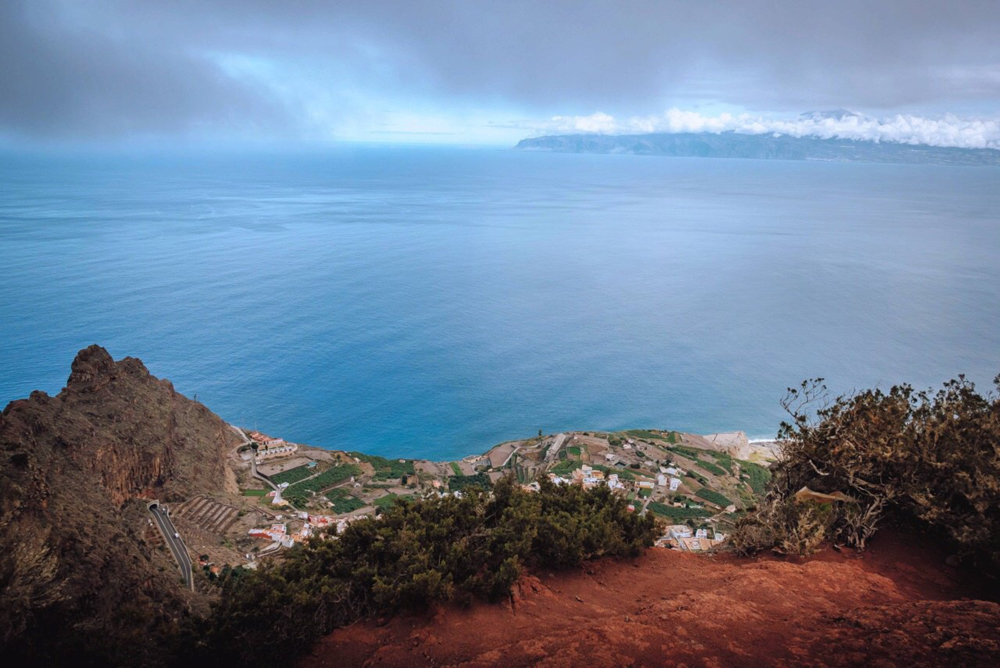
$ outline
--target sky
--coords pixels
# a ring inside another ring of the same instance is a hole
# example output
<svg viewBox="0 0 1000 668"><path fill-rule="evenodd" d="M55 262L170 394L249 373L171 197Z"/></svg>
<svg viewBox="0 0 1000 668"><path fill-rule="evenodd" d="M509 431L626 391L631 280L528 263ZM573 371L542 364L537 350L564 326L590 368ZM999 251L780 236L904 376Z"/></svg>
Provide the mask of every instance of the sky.
<svg viewBox="0 0 1000 668"><path fill-rule="evenodd" d="M361 2L213 0L3 0L0 4L0 142L13 145L246 144L319 144L342 141L512 145L521 138L544 134L703 131L773 132L1000 149L1000 3L996 0L735 1L697 2L665 0L564 1L388 0ZM851 114L808 114L831 109L851 110Z"/></svg>

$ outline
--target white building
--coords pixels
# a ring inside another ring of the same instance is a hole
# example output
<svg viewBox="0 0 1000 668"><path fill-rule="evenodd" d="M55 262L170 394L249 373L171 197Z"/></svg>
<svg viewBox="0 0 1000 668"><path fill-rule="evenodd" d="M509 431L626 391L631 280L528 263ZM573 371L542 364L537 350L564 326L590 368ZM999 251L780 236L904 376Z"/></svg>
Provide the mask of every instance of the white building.
<svg viewBox="0 0 1000 668"><path fill-rule="evenodd" d="M672 525L667 527L667 535L674 539L689 538L692 536L691 528L686 525Z"/></svg>
<svg viewBox="0 0 1000 668"><path fill-rule="evenodd" d="M667 485L667 479L665 475L661 474L660 473L657 477L657 485L663 487Z"/></svg>
<svg viewBox="0 0 1000 668"><path fill-rule="evenodd" d="M678 478L675 478L671 477L669 481L669 488L671 492L676 491L679 487L682 481Z"/></svg>

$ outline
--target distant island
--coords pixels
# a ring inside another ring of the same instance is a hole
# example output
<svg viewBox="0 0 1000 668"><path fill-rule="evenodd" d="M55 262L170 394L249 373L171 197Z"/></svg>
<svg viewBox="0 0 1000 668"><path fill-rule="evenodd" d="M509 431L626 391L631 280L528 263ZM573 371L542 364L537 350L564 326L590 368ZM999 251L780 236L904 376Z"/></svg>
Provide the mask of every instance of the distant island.
<svg viewBox="0 0 1000 668"><path fill-rule="evenodd" d="M961 148L898 143L767 134L744 134L731 131L719 133L664 133L613 135L579 134L536 137L520 140L515 149L571 153L654 155L676 157L734 158L878 163L951 165L956 166L1000 166L1000 150Z"/></svg>

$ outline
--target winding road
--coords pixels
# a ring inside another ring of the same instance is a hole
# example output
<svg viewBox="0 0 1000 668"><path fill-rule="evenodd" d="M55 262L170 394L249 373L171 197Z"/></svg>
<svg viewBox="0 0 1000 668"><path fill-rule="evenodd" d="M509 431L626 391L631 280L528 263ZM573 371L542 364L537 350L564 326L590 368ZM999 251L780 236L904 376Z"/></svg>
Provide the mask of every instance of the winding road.
<svg viewBox="0 0 1000 668"><path fill-rule="evenodd" d="M192 570L192 563L186 547L181 539L168 514L157 500L149 504L148 509L179 566L186 587L194 591L194 584Z"/></svg>
<svg viewBox="0 0 1000 668"><path fill-rule="evenodd" d="M276 492L279 491L278 487L268 478L258 473L256 468L255 455L255 451L250 458L251 470L252 476L262 481ZM237 450L252 442L241 428L231 425L229 426L243 439L243 443L235 449Z"/></svg>

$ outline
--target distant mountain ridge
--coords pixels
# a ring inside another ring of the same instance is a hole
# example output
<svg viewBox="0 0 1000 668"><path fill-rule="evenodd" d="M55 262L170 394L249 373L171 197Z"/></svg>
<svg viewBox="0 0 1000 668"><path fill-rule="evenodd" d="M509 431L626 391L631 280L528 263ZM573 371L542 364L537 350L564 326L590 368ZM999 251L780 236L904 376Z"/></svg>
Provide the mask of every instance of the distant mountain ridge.
<svg viewBox="0 0 1000 668"><path fill-rule="evenodd" d="M695 157L793 160L969 166L1000 166L1000 150L941 147L897 143L766 134L744 134L731 131L719 133L664 133L612 135L579 134L546 136L524 139L516 145L515 149L573 153L656 155L675 157Z"/></svg>

